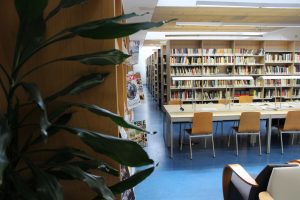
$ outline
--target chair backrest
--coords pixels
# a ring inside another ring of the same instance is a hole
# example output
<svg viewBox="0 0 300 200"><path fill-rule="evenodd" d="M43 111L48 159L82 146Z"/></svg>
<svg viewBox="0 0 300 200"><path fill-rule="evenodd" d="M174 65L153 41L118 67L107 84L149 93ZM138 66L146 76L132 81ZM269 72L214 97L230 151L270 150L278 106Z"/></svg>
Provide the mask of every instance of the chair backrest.
<svg viewBox="0 0 300 200"><path fill-rule="evenodd" d="M259 132L260 130L260 112L242 112L240 118L239 126L238 128L238 132Z"/></svg>
<svg viewBox="0 0 300 200"><path fill-rule="evenodd" d="M172 99L174 100L170 100L168 101L168 105L180 105L180 99Z"/></svg>
<svg viewBox="0 0 300 200"><path fill-rule="evenodd" d="M274 168L270 177L268 185L267 190L275 200L299 200L300 194L299 186L300 180L300 167L298 166L296 167L275 168Z"/></svg>
<svg viewBox="0 0 300 200"><path fill-rule="evenodd" d="M252 103L253 101L253 96L250 96L246 95L244 96L239 96L239 103Z"/></svg>
<svg viewBox="0 0 300 200"><path fill-rule="evenodd" d="M274 168L285 167L294 167L298 165L288 164L269 164L256 176L255 180L258 184L260 186L256 187L251 187L249 194L248 200L257 200L258 198L258 194L263 191L266 191L268 186L269 180L272 172Z"/></svg>
<svg viewBox="0 0 300 200"><path fill-rule="evenodd" d="M218 102L218 104L226 104L231 103L231 100L227 99L219 99Z"/></svg>
<svg viewBox="0 0 300 200"><path fill-rule="evenodd" d="M194 113L194 116L192 122L192 134L212 134L213 126L213 116L212 112L197 112L199 113Z"/></svg>
<svg viewBox="0 0 300 200"><path fill-rule="evenodd" d="M300 125L299 121L300 117L300 111L289 111L287 114L284 125L283 130L287 131L292 130L296 130L300 131Z"/></svg>

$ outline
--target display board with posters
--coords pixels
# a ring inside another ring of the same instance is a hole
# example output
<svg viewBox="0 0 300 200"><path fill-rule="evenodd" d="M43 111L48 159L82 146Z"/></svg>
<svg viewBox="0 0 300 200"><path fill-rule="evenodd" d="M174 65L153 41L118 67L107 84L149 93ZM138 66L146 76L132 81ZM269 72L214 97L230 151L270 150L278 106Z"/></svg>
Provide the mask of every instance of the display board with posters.
<svg viewBox="0 0 300 200"><path fill-rule="evenodd" d="M139 92L138 90L139 88L135 74L131 73L130 72L127 76L126 81L127 79L127 103L128 109L132 109L136 107L141 104Z"/></svg>
<svg viewBox="0 0 300 200"><path fill-rule="evenodd" d="M142 82L141 75L138 71L136 74L135 72L135 75L138 87L138 90L141 102L143 102L145 98L144 97L143 86Z"/></svg>
<svg viewBox="0 0 300 200"><path fill-rule="evenodd" d="M147 145L147 134L144 132L134 129L130 129L127 131L128 139L129 139L134 141L143 147L146 147ZM139 127L145 130L146 128L146 121L144 120L140 120L138 121L134 121L134 124Z"/></svg>

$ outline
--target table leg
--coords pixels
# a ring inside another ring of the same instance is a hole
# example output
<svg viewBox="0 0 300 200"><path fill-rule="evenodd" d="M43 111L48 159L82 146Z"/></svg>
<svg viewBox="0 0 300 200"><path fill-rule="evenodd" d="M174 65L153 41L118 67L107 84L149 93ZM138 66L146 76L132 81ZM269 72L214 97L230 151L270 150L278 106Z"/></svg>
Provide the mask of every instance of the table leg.
<svg viewBox="0 0 300 200"><path fill-rule="evenodd" d="M170 148L171 153L170 157L173 158L173 123L171 119L170 120L170 146L171 150Z"/></svg>
<svg viewBox="0 0 300 200"><path fill-rule="evenodd" d="M267 138L267 154L271 153L270 152L271 140L271 127L272 119L271 115L268 119L268 123Z"/></svg>

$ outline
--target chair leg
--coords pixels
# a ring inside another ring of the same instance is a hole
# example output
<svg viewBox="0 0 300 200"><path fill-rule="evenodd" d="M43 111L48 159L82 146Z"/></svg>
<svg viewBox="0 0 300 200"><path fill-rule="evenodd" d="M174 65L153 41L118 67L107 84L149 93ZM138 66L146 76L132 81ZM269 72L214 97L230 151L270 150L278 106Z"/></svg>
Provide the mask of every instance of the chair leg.
<svg viewBox="0 0 300 200"><path fill-rule="evenodd" d="M189 141L190 151L190 158L192 161L192 146L191 137L189 137Z"/></svg>
<svg viewBox="0 0 300 200"><path fill-rule="evenodd" d="M181 138L182 134L182 123L179 123L179 138ZM179 141L179 145L180 143L182 141Z"/></svg>
<svg viewBox="0 0 300 200"><path fill-rule="evenodd" d="M235 136L236 144L236 156L238 156L238 136L239 135L235 134L236 138Z"/></svg>
<svg viewBox="0 0 300 200"><path fill-rule="evenodd" d="M258 134L259 146L259 155L262 155L261 150L261 141L260 134Z"/></svg>
<svg viewBox="0 0 300 200"><path fill-rule="evenodd" d="M292 146L294 142L294 134L292 134Z"/></svg>
<svg viewBox="0 0 300 200"><path fill-rule="evenodd" d="M214 159L215 157L215 152L214 145L214 141L213 134L211 138L212 140L212 144L213 154Z"/></svg>
<svg viewBox="0 0 300 200"><path fill-rule="evenodd" d="M283 143L282 136L282 132L280 132L280 136L281 144L281 152L283 155Z"/></svg>
<svg viewBox="0 0 300 200"><path fill-rule="evenodd" d="M203 139L205 140L204 143L205 141L204 146L205 150L207 146L206 143L206 137Z"/></svg>
<svg viewBox="0 0 300 200"><path fill-rule="evenodd" d="M181 133L180 144L180 151L182 151L183 139L185 135L185 130L182 135Z"/></svg>
<svg viewBox="0 0 300 200"><path fill-rule="evenodd" d="M223 137L223 121L221 121L221 134Z"/></svg>

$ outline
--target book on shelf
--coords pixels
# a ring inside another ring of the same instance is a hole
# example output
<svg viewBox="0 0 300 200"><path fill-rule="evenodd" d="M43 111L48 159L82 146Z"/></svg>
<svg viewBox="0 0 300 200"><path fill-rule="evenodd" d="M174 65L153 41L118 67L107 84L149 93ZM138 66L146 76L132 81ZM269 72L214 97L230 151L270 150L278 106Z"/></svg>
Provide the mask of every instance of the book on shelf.
<svg viewBox="0 0 300 200"><path fill-rule="evenodd" d="M292 60L292 53L266 53L265 56L265 61L268 62L292 62L293 58Z"/></svg>
<svg viewBox="0 0 300 200"><path fill-rule="evenodd" d="M214 54L232 54L233 52L234 51L230 48L224 48L220 49L212 48L206 48L208 49L203 49L203 53L204 55L207 54L211 55Z"/></svg>
<svg viewBox="0 0 300 200"><path fill-rule="evenodd" d="M248 57L239 56L235 57L235 64L243 64L243 65L247 64L251 65L249 64L256 64L256 60L255 57Z"/></svg>
<svg viewBox="0 0 300 200"><path fill-rule="evenodd" d="M236 48L235 50L235 54L239 54L252 55L264 55L265 52L263 48L257 49L252 49L240 48Z"/></svg>
<svg viewBox="0 0 300 200"><path fill-rule="evenodd" d="M268 74L284 74L282 75L290 74L291 72L292 66L280 65L274 66L266 65L265 67L264 65L265 73Z"/></svg>
<svg viewBox="0 0 300 200"><path fill-rule="evenodd" d="M202 53L202 52L201 48L175 48L171 49L171 54L176 55L194 55L198 54L201 55Z"/></svg>

